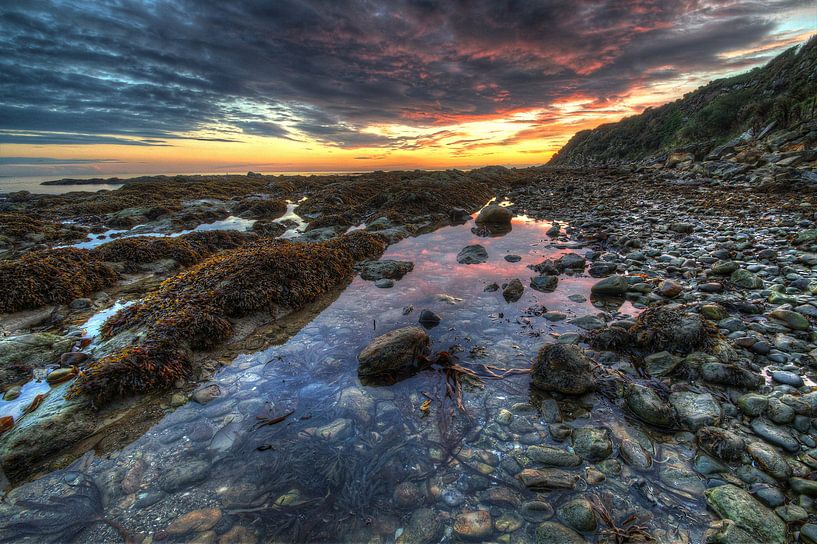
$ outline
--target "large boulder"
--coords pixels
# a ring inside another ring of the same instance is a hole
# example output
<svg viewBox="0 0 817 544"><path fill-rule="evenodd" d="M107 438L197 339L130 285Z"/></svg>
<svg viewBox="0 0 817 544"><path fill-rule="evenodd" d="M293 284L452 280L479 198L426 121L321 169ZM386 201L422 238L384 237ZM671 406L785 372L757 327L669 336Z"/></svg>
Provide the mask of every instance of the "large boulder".
<svg viewBox="0 0 817 544"><path fill-rule="evenodd" d="M505 225L510 224L513 216L512 212L508 209L497 205L488 205L480 211L476 219L476 223L495 224L503 224Z"/></svg>
<svg viewBox="0 0 817 544"><path fill-rule="evenodd" d="M374 339L361 351L358 357L359 363L358 373L362 376L375 376L395 373L410 368L413 364L416 357L426 352L430 342L427 333L421 327L411 326L393 330Z"/></svg>
<svg viewBox="0 0 817 544"><path fill-rule="evenodd" d="M547 344L541 348L531 369L532 382L534 387L546 391L555 391L563 394L576 395L582 395L594 389L593 370L594 364L578 346L563 344Z"/></svg>

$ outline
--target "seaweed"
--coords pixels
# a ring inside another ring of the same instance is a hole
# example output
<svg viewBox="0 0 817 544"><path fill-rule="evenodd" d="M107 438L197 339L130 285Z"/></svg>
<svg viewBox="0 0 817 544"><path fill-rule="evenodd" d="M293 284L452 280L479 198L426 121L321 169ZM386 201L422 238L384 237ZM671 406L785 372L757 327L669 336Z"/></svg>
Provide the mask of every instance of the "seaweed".
<svg viewBox="0 0 817 544"><path fill-rule="evenodd" d="M387 246L380 236L357 232L327 242L306 244L267 240L219 253L168 280L142 301L118 312L102 326L102 335L107 338L127 329L144 329L145 343L120 350L92 363L81 372L70 390L70 395L89 395L97 406L127 393L147 391L172 384L189 370L191 363L189 351L211 349L231 337L234 330L229 318L237 318L264 311L274 315L277 309L299 309L352 276L356 261L378 257Z"/></svg>
<svg viewBox="0 0 817 544"><path fill-rule="evenodd" d="M71 248L64 248L31 252L18 259L0 261L0 313L5 313L40 307L49 304L67 303L74 299L85 296L113 284L120 277L111 267L97 260L86 250Z"/></svg>

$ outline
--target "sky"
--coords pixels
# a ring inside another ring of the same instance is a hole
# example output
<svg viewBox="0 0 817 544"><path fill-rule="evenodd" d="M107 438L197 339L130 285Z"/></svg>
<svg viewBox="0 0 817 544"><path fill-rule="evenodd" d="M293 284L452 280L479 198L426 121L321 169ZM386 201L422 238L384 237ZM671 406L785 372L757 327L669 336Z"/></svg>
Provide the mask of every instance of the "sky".
<svg viewBox="0 0 817 544"><path fill-rule="evenodd" d="M813 0L773 0L736 2L729 0L456 0L300 0L144 0L17 0L0 5L0 176L219 172L352 171L425 168L469 168L492 164L522 166L545 163L575 132L619 119L672 100L710 80L748 70L817 32L817 3Z"/></svg>

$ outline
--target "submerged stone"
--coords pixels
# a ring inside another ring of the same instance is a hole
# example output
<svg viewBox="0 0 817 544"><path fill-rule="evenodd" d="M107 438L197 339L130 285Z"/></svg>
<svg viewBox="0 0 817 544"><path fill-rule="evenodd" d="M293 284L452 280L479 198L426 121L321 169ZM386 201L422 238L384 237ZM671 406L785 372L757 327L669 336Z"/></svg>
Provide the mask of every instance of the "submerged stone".
<svg viewBox="0 0 817 544"><path fill-rule="evenodd" d="M734 485L726 484L706 491L705 496L708 504L721 518L732 520L736 525L764 543L773 544L781 544L785 543L786 528L785 523L770 510L755 499L745 491Z"/></svg>
<svg viewBox="0 0 817 544"><path fill-rule="evenodd" d="M486 262L488 258L487 250L481 244L475 244L464 247L458 254L456 258L459 264L480 264Z"/></svg>
<svg viewBox="0 0 817 544"><path fill-rule="evenodd" d="M584 353L580 348L574 345L558 344L546 344L540 350L531 368L532 383L535 387L545 391L554 391L565 394L580 395L593 390L595 385L592 374L594 364Z"/></svg>
<svg viewBox="0 0 817 544"><path fill-rule="evenodd" d="M428 335L422 328L413 326L393 330L376 338L360 352L358 358L359 362L358 373L365 376L370 376L394 373L411 367L416 357L426 352L430 342Z"/></svg>

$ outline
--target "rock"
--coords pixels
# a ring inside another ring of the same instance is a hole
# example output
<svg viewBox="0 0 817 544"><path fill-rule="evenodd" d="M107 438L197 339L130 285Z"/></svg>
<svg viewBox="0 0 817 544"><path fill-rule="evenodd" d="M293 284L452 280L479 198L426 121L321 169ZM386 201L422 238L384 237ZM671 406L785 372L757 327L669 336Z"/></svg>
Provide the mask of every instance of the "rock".
<svg viewBox="0 0 817 544"><path fill-rule="evenodd" d="M762 289L764 285L762 279L755 274L745 269L739 269L731 274L730 279L731 282L739 287L746 289Z"/></svg>
<svg viewBox="0 0 817 544"><path fill-rule="evenodd" d="M764 413L768 404L768 399L763 395L755 393L748 393L739 397L737 401L738 408L746 415L752 417L758 416Z"/></svg>
<svg viewBox="0 0 817 544"><path fill-rule="evenodd" d="M592 374L594 364L584 353L582 349L574 345L554 344L546 344L539 351L536 359L531 368L531 373L533 386L544 391L555 391L563 394L576 395L581 395L593 390L595 386Z"/></svg>
<svg viewBox="0 0 817 544"><path fill-rule="evenodd" d="M778 383L783 383L790 386L795 387L803 387L803 378L793 372L790 372L786 370L776 370L772 372L772 379Z"/></svg>
<svg viewBox="0 0 817 544"><path fill-rule="evenodd" d="M578 475L564 470L553 468L546 468L544 469L524 469L517 477L523 485L532 490L537 491L544 491L554 489L573 489L579 479Z"/></svg>
<svg viewBox="0 0 817 544"><path fill-rule="evenodd" d="M721 417L721 408L715 399L709 393L677 392L669 395L669 400L678 416L678 420L687 428L695 432L702 427L707 426L717 425Z"/></svg>
<svg viewBox="0 0 817 544"><path fill-rule="evenodd" d="M595 512L590 501L584 498L578 498L569 501L561 505L557 510L557 514L560 520L566 525L579 532L593 532L596 528L597 522Z"/></svg>
<svg viewBox="0 0 817 544"><path fill-rule="evenodd" d="M443 530L443 525L435 512L426 508L421 508L413 512L409 521L402 534L395 539L395 544L430 544L439 540Z"/></svg>
<svg viewBox="0 0 817 544"><path fill-rule="evenodd" d="M476 223L507 225L511 224L513 215L511 211L504 207L492 204L485 207L480 211L476 219Z"/></svg>
<svg viewBox="0 0 817 544"><path fill-rule="evenodd" d="M433 311L427 309L423 309L419 316L418 322L428 329L432 328L440 324L441 321L441 317Z"/></svg>
<svg viewBox="0 0 817 544"><path fill-rule="evenodd" d="M65 352L60 357L60 366L65 367L71 366L75 366L79 365L88 360L89 356L87 353L81 352Z"/></svg>
<svg viewBox="0 0 817 544"><path fill-rule="evenodd" d="M689 313L682 307L659 306L649 308L640 314L629 331L636 345L641 348L652 352L665 351L680 353L688 353L707 345L708 337L707 329L699 314Z"/></svg>
<svg viewBox="0 0 817 544"><path fill-rule="evenodd" d="M486 262L488 258L488 254L486 250L482 245L476 244L464 247L458 254L456 259L459 264L480 264Z"/></svg>
<svg viewBox="0 0 817 544"><path fill-rule="evenodd" d="M763 442L751 442L747 447L747 452L762 470L773 477L780 480L786 480L791 476L792 470L783 457L771 446Z"/></svg>
<svg viewBox="0 0 817 544"><path fill-rule="evenodd" d="M640 470L648 470L652 465L652 457L639 443L633 440L626 438L621 441L619 452L623 460L629 465Z"/></svg>
<svg viewBox="0 0 817 544"><path fill-rule="evenodd" d="M66 381L74 377L77 373L77 369L73 367L69 367L67 368L59 368L54 370L47 375L46 380L49 384L53 385L61 383Z"/></svg>
<svg viewBox="0 0 817 544"><path fill-rule="evenodd" d="M810 323L806 317L797 312L778 308L768 314L773 318L784 323L786 327L795 330L805 331L810 329Z"/></svg>
<svg viewBox="0 0 817 544"><path fill-rule="evenodd" d="M644 358L644 369L648 375L655 377L663 377L671 374L674 370L682 361L680 357L673 355L666 351L650 354Z"/></svg>
<svg viewBox="0 0 817 544"><path fill-rule="evenodd" d="M33 333L16 336L0 337L0 385L26 381L31 378L33 369L58 361L62 353L68 352L74 343L74 339L47 333Z"/></svg>
<svg viewBox="0 0 817 544"><path fill-rule="evenodd" d="M520 262L522 258L520 255L510 254L504 256L505 261L512 263Z"/></svg>
<svg viewBox="0 0 817 544"><path fill-rule="evenodd" d="M701 542L708 544L762 544L761 542L739 527L731 520L726 519L724 520L712 521L706 531Z"/></svg>
<svg viewBox="0 0 817 544"><path fill-rule="evenodd" d="M800 527L800 536L803 541L809 544L817 544L817 524L811 523L806 523Z"/></svg>
<svg viewBox="0 0 817 544"><path fill-rule="evenodd" d="M744 440L731 431L712 426L707 426L699 429L696 434L698 445L703 450L717 458L728 462L740 460L742 454L745 446Z"/></svg>
<svg viewBox="0 0 817 544"><path fill-rule="evenodd" d="M366 261L361 264L361 270L360 275L364 280L375 281L385 278L387 279L398 280L414 269L414 264L408 261L390 260L380 260L378 261Z"/></svg>
<svg viewBox="0 0 817 544"><path fill-rule="evenodd" d="M714 362L708 362L701 365L700 370L701 377L707 382L716 384L723 385L745 389L755 389L761 386L764 382L763 377L758 374L731 364L726 364Z"/></svg>
<svg viewBox="0 0 817 544"><path fill-rule="evenodd" d="M786 429L775 425L762 418L755 418L751 424L752 430L759 436L770 443L781 447L790 452L796 452L800 449L798 440Z"/></svg>
<svg viewBox="0 0 817 544"><path fill-rule="evenodd" d="M384 289L387 288L392 288L395 284L394 280L392 280L387 278L383 278L383 279L376 280L374 283L375 287Z"/></svg>
<svg viewBox="0 0 817 544"><path fill-rule="evenodd" d="M674 222L669 225L670 230L679 233L690 233L694 231L694 225L690 223L682 222Z"/></svg>
<svg viewBox="0 0 817 544"><path fill-rule="evenodd" d="M591 288L591 293L603 296L622 296L629 290L629 284L625 276L619 275L614 275L605 278L594 284Z"/></svg>
<svg viewBox="0 0 817 544"><path fill-rule="evenodd" d="M449 218L452 223L463 223L468 221L472 217L466 210L462 208L454 207L449 212Z"/></svg>
<svg viewBox="0 0 817 544"><path fill-rule="evenodd" d="M195 484L200 483L206 479L210 471L210 464L204 461L196 460L191 460L183 463L172 465L169 469L165 470L159 483L161 489L167 493L171 493L185 489Z"/></svg>
<svg viewBox="0 0 817 544"><path fill-rule="evenodd" d="M659 285L658 289L658 293L663 296L669 298L675 298L683 292L684 287L680 284L671 280L663 280Z"/></svg>
<svg viewBox="0 0 817 544"><path fill-rule="evenodd" d="M755 499L745 491L734 485L727 484L706 490L705 495L708 505L723 519L730 519L738 526L762 542L770 544L784 544L786 537L786 524L770 510Z"/></svg>
<svg viewBox="0 0 817 544"><path fill-rule="evenodd" d="M714 321L719 321L728 317L730 315L725 308L719 304L706 304L700 307L700 311L701 315L707 319Z"/></svg>
<svg viewBox="0 0 817 544"><path fill-rule="evenodd" d="M479 510L468 512L457 515L454 521L454 533L459 537L466 540L481 540L491 534L493 527L491 515L487 510Z"/></svg>
<svg viewBox="0 0 817 544"><path fill-rule="evenodd" d="M541 292L550 292L555 290L558 284L558 280L557 276L543 274L530 279L530 287Z"/></svg>
<svg viewBox="0 0 817 544"><path fill-rule="evenodd" d="M16 400L21 394L21 386L10 386L4 393L2 398L6 401Z"/></svg>
<svg viewBox="0 0 817 544"><path fill-rule="evenodd" d="M716 275L724 275L722 276L730 275L736 271L741 267L735 261L718 261L711 266L711 272Z"/></svg>
<svg viewBox="0 0 817 544"><path fill-rule="evenodd" d="M525 454L533 461L547 466L558 467L574 467L580 465L582 461L581 457L568 451L553 447L547 446L530 446Z"/></svg>
<svg viewBox="0 0 817 544"><path fill-rule="evenodd" d="M628 408L638 417L647 423L661 427L668 427L672 425L673 417L673 412L672 407L661 398L651 388L637 384L630 384L625 393L625 401Z"/></svg>
<svg viewBox="0 0 817 544"><path fill-rule="evenodd" d="M376 338L360 352L358 358L359 362L358 373L364 376L369 376L393 373L410 368L417 356L426 352L429 346L430 341L426 332L421 327L405 327L391 331Z"/></svg>
<svg viewBox="0 0 817 544"><path fill-rule="evenodd" d="M222 394L221 389L217 383L209 383L199 387L192 393L191 398L196 402L200 404L206 404L218 397Z"/></svg>
<svg viewBox="0 0 817 544"><path fill-rule="evenodd" d="M797 477L789 478L789 484L793 492L811 497L817 497L817 481Z"/></svg>
<svg viewBox="0 0 817 544"><path fill-rule="evenodd" d="M510 303L518 301L521 297L524 291L524 286L518 278L515 278L503 289L502 293L505 300Z"/></svg>
<svg viewBox="0 0 817 544"><path fill-rule="evenodd" d="M572 437L572 442L575 453L584 459L591 461L597 461L608 458L612 453L612 443L609 437L609 432L606 428L600 427L583 427L574 429Z"/></svg>
<svg viewBox="0 0 817 544"><path fill-rule="evenodd" d="M499 531L503 533L511 533L518 530L523 526L524 522L518 515L510 512L504 512L494 523L494 527Z"/></svg>
<svg viewBox="0 0 817 544"><path fill-rule="evenodd" d="M74 310L85 310L91 308L94 302L89 298L77 298L72 301L69 305L70 308Z"/></svg>
<svg viewBox="0 0 817 544"><path fill-rule="evenodd" d="M557 522L546 522L539 525L535 531L535 544L587 544L587 541L582 536L571 529Z"/></svg>
<svg viewBox="0 0 817 544"><path fill-rule="evenodd" d="M424 496L415 483L406 481L397 485L393 493L393 499L396 505L401 508L412 508L417 506L422 503Z"/></svg>
<svg viewBox="0 0 817 544"><path fill-rule="evenodd" d="M217 508L204 508L206 509L195 510L182 515L177 518L166 527L165 532L170 535L178 536L191 532L198 532L207 531L213 528L222 516L221 510Z"/></svg>
<svg viewBox="0 0 817 544"><path fill-rule="evenodd" d="M586 315L575 319L570 320L569 323L578 327L585 330L596 330L601 329L605 327L605 322L598 318L598 317Z"/></svg>
<svg viewBox="0 0 817 544"><path fill-rule="evenodd" d="M586 263L586 259L578 254L572 253L568 253L561 256L555 263L556 267L560 270L584 270Z"/></svg>

